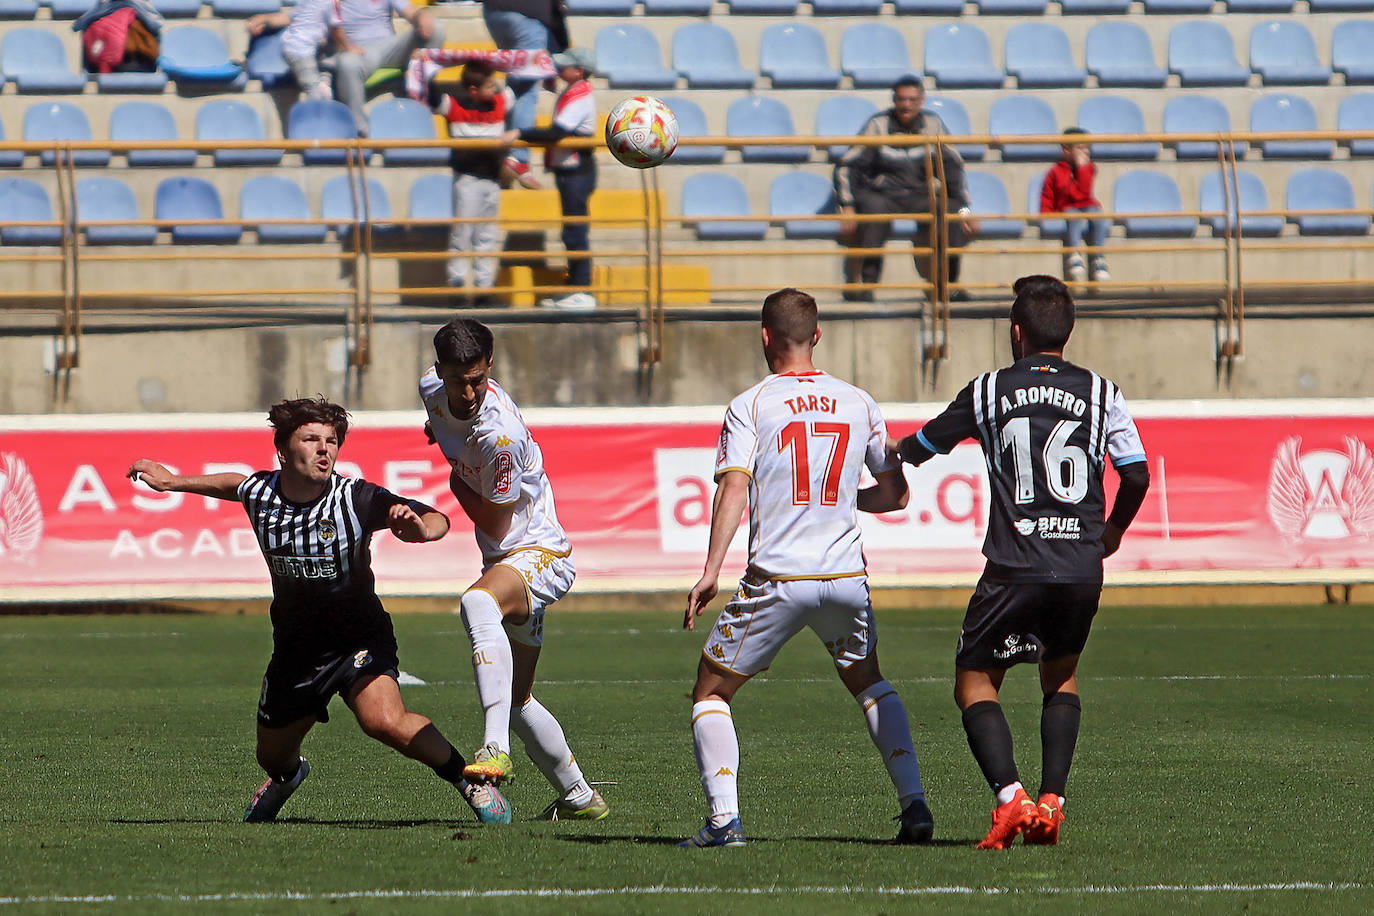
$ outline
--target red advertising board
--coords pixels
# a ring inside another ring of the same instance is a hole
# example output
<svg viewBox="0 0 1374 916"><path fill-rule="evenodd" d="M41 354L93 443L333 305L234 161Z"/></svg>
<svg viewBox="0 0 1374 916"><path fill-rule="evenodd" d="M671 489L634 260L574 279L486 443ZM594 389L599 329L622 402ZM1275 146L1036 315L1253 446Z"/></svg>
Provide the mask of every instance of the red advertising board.
<svg viewBox="0 0 1374 916"><path fill-rule="evenodd" d="M155 493L123 476L134 458L153 457L186 474L267 468L276 460L264 418L256 415L0 418L0 600L15 601L78 594L85 597L267 595L267 571L240 507L192 495ZM1108 561L1109 580L1190 581L1205 573L1247 581L1298 579L1353 581L1374 564L1374 405L1350 401L1259 402L1199 401L1133 404L1154 477L1150 494L1120 553ZM573 541L580 588L675 587L695 580L704 556L713 486L711 476L720 409L531 410L526 417L542 446L561 518ZM456 594L479 573L479 557L467 523L447 489L447 464L420 431L423 414L359 413L340 457L340 469L435 505L455 520L449 537L429 545L401 544L383 533L373 541L379 587L387 594ZM988 490L978 448L966 444L918 469L907 468L913 499L904 512L863 518L866 555L875 585L971 582L980 568ZM894 434L907 434L940 405L888 405L884 410ZM742 533L729 569L744 567Z"/></svg>

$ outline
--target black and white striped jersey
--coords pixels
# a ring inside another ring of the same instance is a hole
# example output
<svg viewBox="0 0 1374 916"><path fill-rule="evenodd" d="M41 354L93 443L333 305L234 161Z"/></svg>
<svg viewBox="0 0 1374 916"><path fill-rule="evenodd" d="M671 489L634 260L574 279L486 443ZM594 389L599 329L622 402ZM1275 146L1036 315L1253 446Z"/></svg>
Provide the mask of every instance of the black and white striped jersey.
<svg viewBox="0 0 1374 916"><path fill-rule="evenodd" d="M418 513L433 511L423 504L405 499L367 481L332 474L322 495L306 505L289 501L280 491L280 471L260 471L244 479L237 490L270 571L273 593L271 612L276 648L311 656L332 654L370 643L395 645L391 623L376 594L370 549L371 535L388 526L387 515L392 504L407 504Z"/></svg>
<svg viewBox="0 0 1374 916"><path fill-rule="evenodd" d="M946 453L963 440L976 437L982 448L988 470L991 494L988 526L983 551L988 560L987 576L998 579L1039 582L1097 582L1102 578L1102 536L1105 512L1103 473L1108 457L1117 468L1147 459L1136 425L1117 386L1106 378L1054 356L1038 354L973 379L946 409L902 445L903 457L916 453L922 461L933 453Z"/></svg>

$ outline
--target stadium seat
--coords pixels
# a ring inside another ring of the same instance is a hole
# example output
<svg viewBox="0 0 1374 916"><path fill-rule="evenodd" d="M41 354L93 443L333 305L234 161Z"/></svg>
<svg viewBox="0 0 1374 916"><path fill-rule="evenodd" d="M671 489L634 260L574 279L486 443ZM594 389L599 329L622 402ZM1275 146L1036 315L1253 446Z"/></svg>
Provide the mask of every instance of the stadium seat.
<svg viewBox="0 0 1374 916"><path fill-rule="evenodd" d="M24 226L10 224L16 222L55 220L53 208L47 192L41 185L31 180L22 178L1 178L0 183L0 244L23 246L61 245L63 237L63 228L59 226Z"/></svg>
<svg viewBox="0 0 1374 916"><path fill-rule="evenodd" d="M1132 0L1060 0L1061 12L1065 15L1124 15L1129 12Z"/></svg>
<svg viewBox="0 0 1374 916"><path fill-rule="evenodd" d="M964 5L964 0L894 0L895 12L899 15L929 15L934 16L957 17L961 15Z"/></svg>
<svg viewBox="0 0 1374 916"><path fill-rule="evenodd" d="M0 0L0 20L31 20L36 17L38 9L38 3L34 0Z"/></svg>
<svg viewBox="0 0 1374 916"><path fill-rule="evenodd" d="M797 12L798 0L726 0L730 13L736 15L767 15L792 16Z"/></svg>
<svg viewBox="0 0 1374 916"><path fill-rule="evenodd" d="M98 91L103 94L118 95L139 93L160 94L164 92L168 83L167 75L159 70L152 71L118 71L94 74Z"/></svg>
<svg viewBox="0 0 1374 916"><path fill-rule="evenodd" d="M22 151L16 150L4 150L0 152L0 168L14 168L22 166L25 155ZM6 134L2 123L0 123L0 143L6 139Z"/></svg>
<svg viewBox="0 0 1374 916"><path fill-rule="evenodd" d="M96 0L49 0L44 5L48 6L53 19L75 19L86 13L96 5Z"/></svg>
<svg viewBox="0 0 1374 916"><path fill-rule="evenodd" d="M1276 20L1256 25L1250 33L1250 65L1252 70L1260 75L1264 85L1327 85L1332 77L1331 69L1322 65L1318 59L1314 39L1306 27L1297 22Z"/></svg>
<svg viewBox="0 0 1374 916"><path fill-rule="evenodd" d="M180 140L176 123L170 111L160 103L148 101L125 101L116 106L110 114L109 136L112 141L133 141ZM127 164L132 167L153 166L195 166L198 153L193 150L161 149L136 149L125 152Z"/></svg>
<svg viewBox="0 0 1374 916"><path fill-rule="evenodd" d="M733 138L764 136L790 136L795 134L791 113L784 104L770 97L749 96L734 101L727 110L726 135ZM771 162L792 163L805 162L810 158L811 148L807 146L745 146L740 148L740 159L745 162Z"/></svg>
<svg viewBox="0 0 1374 916"><path fill-rule="evenodd" d="M198 15L202 5L202 0L153 0L153 7L165 18L194 18Z"/></svg>
<svg viewBox="0 0 1374 916"><path fill-rule="evenodd" d="M1132 217L1133 213L1159 214L1182 211L1182 200L1178 187L1170 176L1161 172L1138 170L1121 174L1113 184L1112 209L1128 238L1178 238L1191 237L1197 229L1197 221L1194 217L1160 215Z"/></svg>
<svg viewBox="0 0 1374 916"><path fill-rule="evenodd" d="M733 175L721 172L705 172L691 175L683 184L681 194L681 213L684 221L694 229L698 240L724 241L729 240L761 240L767 232L768 224L763 221L719 221L711 218L751 216L751 211L745 186Z"/></svg>
<svg viewBox="0 0 1374 916"><path fill-rule="evenodd" d="M1352 94L1343 98L1338 108L1337 129L1344 131L1374 131L1374 93L1365 92ZM1356 139L1345 142L1352 156L1374 156L1374 139Z"/></svg>
<svg viewBox="0 0 1374 916"><path fill-rule="evenodd" d="M1005 137L1060 134L1060 130L1052 110L1044 100L1035 95L1017 94L1003 97L994 102L989 111L989 133L994 136ZM1007 161L1056 161L1061 153L1061 145L1050 143L1008 144L1002 147L1002 160Z"/></svg>
<svg viewBox="0 0 1374 916"><path fill-rule="evenodd" d="M1254 174L1242 171L1236 172L1237 186L1229 191L1224 187L1221 171L1212 171L1205 174L1200 185L1198 210L1213 211L1224 214L1229 210L1233 233L1238 222L1241 237L1278 237L1284 228L1284 218L1276 215L1242 215L1237 219L1236 199L1238 195L1241 214L1271 210L1263 182ZM1215 237L1227 236L1227 219L1225 214L1211 217L1203 217L1203 223L1210 226Z"/></svg>
<svg viewBox="0 0 1374 916"><path fill-rule="evenodd" d="M815 136L845 136L858 134L865 124L880 109L877 104L863 97L854 95L835 94L827 96L816 109L814 130ZM838 160L850 147L846 145L831 145L826 152L831 161Z"/></svg>
<svg viewBox="0 0 1374 916"><path fill-rule="evenodd" d="M295 140L310 139L333 140L356 139L357 128L351 112L343 103L333 100L318 100L306 99L293 104L288 117L287 138ZM346 163L348 150L342 149L307 149L300 152L306 165L341 165ZM362 150L364 159L370 159L371 150Z"/></svg>
<svg viewBox="0 0 1374 916"><path fill-rule="evenodd" d="M1203 20L1181 22L1170 31L1168 49L1168 70L1178 75L1182 86L1244 86L1250 81L1250 71L1238 63L1230 33L1222 26L1214 22Z"/></svg>
<svg viewBox="0 0 1374 916"><path fill-rule="evenodd" d="M280 0L211 0L211 7L214 17L222 19L239 18L245 18L261 14L268 14L280 11L282 7Z"/></svg>
<svg viewBox="0 0 1374 916"><path fill-rule="evenodd" d="M225 43L218 33L197 25L183 25L164 29L161 35L159 66L171 79L182 85L193 88L242 89L247 77L239 65L230 61Z"/></svg>
<svg viewBox="0 0 1374 916"><path fill-rule="evenodd" d="M1331 46L1332 68L1344 75L1346 85L1363 84L1374 84L1374 21L1361 19L1348 21L1337 24L1332 33Z"/></svg>
<svg viewBox="0 0 1374 916"><path fill-rule="evenodd" d="M0 42L0 72L8 81L13 82L18 92L40 94L79 93L85 88L86 75L72 72L62 40L55 34L43 28L17 28L6 32Z"/></svg>
<svg viewBox="0 0 1374 916"><path fill-rule="evenodd" d="M339 239L346 239L351 237L355 223L355 213L362 213L360 222L369 225L374 236L395 234L398 227L388 221L393 217L386 190L376 179L368 178L365 187L356 179L351 189L347 175L339 175L326 182L321 191L321 218L338 221L334 227ZM359 208L355 211L355 194Z"/></svg>
<svg viewBox="0 0 1374 916"><path fill-rule="evenodd" d="M23 140L36 142L92 140L92 133L88 119L82 110L68 103L56 102L40 102L31 106L25 113L23 124ZM111 154L106 150L77 150L72 153L73 164L80 167L105 166L110 162ZM42 165L52 165L56 154L52 151L46 150L39 154Z"/></svg>
<svg viewBox="0 0 1374 916"><path fill-rule="evenodd" d="M755 73L742 67L735 39L727 29L709 22L699 22L682 26L674 32L672 40L672 66L686 81L690 89L748 89L753 87L756 79Z"/></svg>
<svg viewBox="0 0 1374 916"><path fill-rule="evenodd" d="M277 219L298 219L309 220L311 216L304 192L294 180L280 175L263 175L251 179L243 184L240 190L239 218L255 230L258 243L287 243L306 244L323 242L327 235L327 226L320 224L262 224L260 220ZM451 206L451 191L447 196Z"/></svg>
<svg viewBox="0 0 1374 916"><path fill-rule="evenodd" d="M927 95L922 110L937 115L951 136L971 136L973 132L970 119L965 108L955 98ZM956 144L955 148L965 161L981 161L986 157L987 147L983 144Z"/></svg>
<svg viewBox="0 0 1374 916"><path fill-rule="evenodd" d="M1009 195L1001 180L991 173L967 171L965 175L970 201L970 208L981 224L978 239L1018 239L1024 234L1025 224L1023 220L1006 218L1011 209Z"/></svg>
<svg viewBox="0 0 1374 916"><path fill-rule="evenodd" d="M790 239L833 239L839 236L839 221L821 221L788 219L799 216L828 215L837 213L832 182L822 175L803 171L789 171L774 178L769 188L769 215L772 223L782 225L784 237Z"/></svg>
<svg viewBox="0 0 1374 916"><path fill-rule="evenodd" d="M1067 221L1061 218L1040 219L1038 223L1040 239L1047 239L1062 240L1067 232ZM1042 172L1032 176L1027 186L1027 213L1040 213L1040 201L1044 178L1046 173Z"/></svg>
<svg viewBox="0 0 1374 916"><path fill-rule="evenodd" d="M249 104L233 99L216 99L201 105L196 116L196 139L204 141L247 140L262 140L266 138L264 126L256 111ZM281 150L261 149L222 149L214 151L213 160L216 166L270 166L280 164L283 154Z"/></svg>
<svg viewBox="0 0 1374 916"><path fill-rule="evenodd" d="M1294 0L1225 0L1227 13L1278 13L1291 14L1294 7Z"/></svg>
<svg viewBox="0 0 1374 916"><path fill-rule="evenodd" d="M121 180L105 177L81 178L76 184L76 230L85 232L87 243L93 245L150 245L157 240L158 228L148 225L126 225L140 219L135 197L130 187ZM122 225L87 225L92 222L118 222Z"/></svg>
<svg viewBox="0 0 1374 916"><path fill-rule="evenodd" d="M190 221L225 219L225 213L220 197L213 185L201 178L183 176L166 178L158 184L155 194L155 220ZM177 244L236 244L242 236L242 227L229 225L172 225L170 229L173 242Z"/></svg>
<svg viewBox="0 0 1374 916"><path fill-rule="evenodd" d="M790 22L769 26L763 33L760 40L759 59L759 72L771 80L773 88L835 88L841 79L840 71L829 65L829 56L824 39L816 28L801 22Z"/></svg>
<svg viewBox="0 0 1374 916"><path fill-rule="evenodd" d="M1087 71L1076 65L1068 38L1059 27L1045 22L1026 22L1013 26L1007 33L1005 41L1005 68L1007 73L1016 78L1018 88L1080 88L1086 83Z"/></svg>
<svg viewBox="0 0 1374 916"><path fill-rule="evenodd" d="M1091 134L1142 134L1146 132L1143 115L1136 103L1125 97L1106 95L1091 95L1082 102L1077 111L1077 124ZM1158 158L1160 150L1159 142L1091 142L1091 153L1093 158L1103 160L1154 160Z"/></svg>
<svg viewBox="0 0 1374 916"><path fill-rule="evenodd" d="M1374 0L1308 0L1308 8L1310 12L1317 13L1334 12L1338 13L1363 12L1374 12Z"/></svg>
<svg viewBox="0 0 1374 916"><path fill-rule="evenodd" d="M1096 77L1099 87L1128 87L1159 88L1165 85L1169 73L1157 65L1149 36L1141 26L1128 22L1104 22L1091 27L1086 38L1086 69Z"/></svg>
<svg viewBox="0 0 1374 916"><path fill-rule="evenodd" d="M813 14L818 16L829 15L851 16L870 15L877 15L881 10L884 0L811 0Z"/></svg>
<svg viewBox="0 0 1374 916"><path fill-rule="evenodd" d="M567 14L575 16L631 16L636 0L566 0Z"/></svg>
<svg viewBox="0 0 1374 916"><path fill-rule="evenodd" d="M453 178L450 173L422 175L413 182L409 191L407 216L411 219L452 219L454 215ZM408 232L430 237L447 239L450 229L449 225L409 226Z"/></svg>
<svg viewBox="0 0 1374 916"><path fill-rule="evenodd" d="M1257 132L1315 131L1319 130L1314 107L1303 97L1284 93L1263 95L1252 104L1250 116L1250 131ZM1331 159L1334 153L1334 141L1315 139L1311 140L1271 140L1259 141L1258 145L1264 158Z"/></svg>
<svg viewBox="0 0 1374 916"><path fill-rule="evenodd" d="M395 98L376 101L368 111L369 137L376 140L393 139L437 140L435 117L429 108L410 98ZM412 166L445 165L449 160L449 148L437 148L409 149L394 148L381 150L383 166Z"/></svg>
<svg viewBox="0 0 1374 916"><path fill-rule="evenodd" d="M1047 4L1045 0L975 0L978 7L979 15L986 16L1011 15L1024 15L1039 16L1045 13Z"/></svg>
<svg viewBox="0 0 1374 916"><path fill-rule="evenodd" d="M674 113L678 120L679 138L692 137L706 137L715 135L709 127L704 113L698 104L687 97L665 97L661 98ZM671 164L713 164L722 162L727 149L723 146L679 146L667 162Z"/></svg>
<svg viewBox="0 0 1374 916"><path fill-rule="evenodd" d="M245 68L249 79L258 80L263 89L292 88L296 86L295 77L284 57L282 49L283 33L279 31L264 32L250 39L245 62Z"/></svg>
<svg viewBox="0 0 1374 916"><path fill-rule="evenodd" d="M890 89L899 78L910 75L919 75L919 71L912 66L905 39L895 27L879 23L859 23L846 28L841 40L841 70L856 88Z"/></svg>
<svg viewBox="0 0 1374 916"><path fill-rule="evenodd" d="M1170 97L1163 110L1163 132L1168 133L1206 133L1229 134L1232 129L1230 114L1226 106L1219 100L1209 96L1195 95ZM1178 159L1216 159L1218 143L1206 141L1178 141L1171 144ZM1249 146L1242 140L1235 144L1235 154L1238 158L1244 156Z"/></svg>
<svg viewBox="0 0 1374 916"><path fill-rule="evenodd" d="M1297 225L1300 235L1366 235L1372 219L1366 214L1317 213L1305 215L1300 211L1329 210L1352 210L1358 207L1350 181L1343 174L1327 169L1313 168L1300 171L1290 176L1285 190L1285 208L1289 213L1289 221Z"/></svg>
<svg viewBox="0 0 1374 916"><path fill-rule="evenodd" d="M933 76L939 88L1001 88L1006 75L993 61L990 43L985 33L976 26L969 23L937 25L926 32L924 48L924 66L926 73Z"/></svg>
<svg viewBox="0 0 1374 916"><path fill-rule="evenodd" d="M677 75L663 67L661 52L655 35L643 26L628 24L602 27L597 33L595 40L595 50L599 73L606 79L608 87L614 89L667 89L676 86Z"/></svg>
<svg viewBox="0 0 1374 916"><path fill-rule="evenodd" d="M1188 14L1205 14L1210 12L1214 4L1214 0L1144 0L1144 9L1147 14L1159 14L1173 16Z"/></svg>
<svg viewBox="0 0 1374 916"><path fill-rule="evenodd" d="M704 16L708 15L714 0L643 0L645 16Z"/></svg>

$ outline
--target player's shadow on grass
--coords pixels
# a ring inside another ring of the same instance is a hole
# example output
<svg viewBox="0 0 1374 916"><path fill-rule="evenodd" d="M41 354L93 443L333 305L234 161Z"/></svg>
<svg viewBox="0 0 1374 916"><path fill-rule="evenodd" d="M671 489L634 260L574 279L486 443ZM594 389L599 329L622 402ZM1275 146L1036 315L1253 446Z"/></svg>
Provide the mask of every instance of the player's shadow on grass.
<svg viewBox="0 0 1374 916"><path fill-rule="evenodd" d="M301 824L359 830L388 830L438 826L447 829L459 830L478 827L473 822L448 819L360 819L338 820L290 817L276 819L275 824ZM208 825L241 823L241 818L161 818L157 819L111 819L108 823L131 825L169 825L173 824Z"/></svg>
<svg viewBox="0 0 1374 916"><path fill-rule="evenodd" d="M875 846L899 846L891 839L868 837L823 836L805 836L792 838L798 841L820 843L836 843ZM924 844L912 844L913 846L942 847L960 847L973 846L980 838L969 840L948 838L936 839Z"/></svg>
<svg viewBox="0 0 1374 916"><path fill-rule="evenodd" d="M627 843L637 845L647 845L676 846L684 837L676 836L607 835L568 835L556 837L559 840L590 845L606 845L620 843ZM747 842L752 843L769 841L750 836Z"/></svg>

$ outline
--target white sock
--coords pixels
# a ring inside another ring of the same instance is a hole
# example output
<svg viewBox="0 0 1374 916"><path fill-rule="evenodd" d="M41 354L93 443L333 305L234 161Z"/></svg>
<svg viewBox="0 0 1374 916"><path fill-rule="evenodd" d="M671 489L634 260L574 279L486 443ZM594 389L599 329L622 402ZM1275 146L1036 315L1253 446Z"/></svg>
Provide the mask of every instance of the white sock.
<svg viewBox="0 0 1374 916"><path fill-rule="evenodd" d="M460 605L461 616L470 638L473 652L472 658L475 681L485 716L484 744L495 744L509 754L510 746L509 737L513 664L511 649L503 627L499 605L490 593L481 589L471 589L463 594Z"/></svg>
<svg viewBox="0 0 1374 916"><path fill-rule="evenodd" d="M593 793L577 763L558 721L539 701L531 696L515 713L511 720L511 726L524 745L527 754L550 783L560 792L560 796L578 807L590 802Z"/></svg>
<svg viewBox="0 0 1374 916"><path fill-rule="evenodd" d="M1003 787L996 793L997 804L1001 805L1006 804L1013 799L1017 791L1023 788L1022 784L1018 781Z"/></svg>
<svg viewBox="0 0 1374 916"><path fill-rule="evenodd" d="M737 776L739 766L739 748L729 704L719 700L703 700L692 706L692 727L695 751L704 792L708 802L711 825L720 827L739 815Z"/></svg>
<svg viewBox="0 0 1374 916"><path fill-rule="evenodd" d="M900 697L887 681L881 680L855 696L864 716L870 736L882 757L903 809L913 800L924 796L917 758L904 705Z"/></svg>

